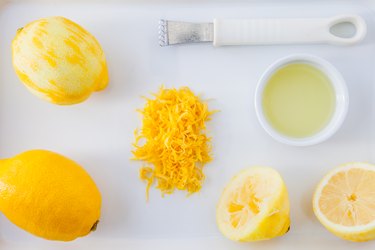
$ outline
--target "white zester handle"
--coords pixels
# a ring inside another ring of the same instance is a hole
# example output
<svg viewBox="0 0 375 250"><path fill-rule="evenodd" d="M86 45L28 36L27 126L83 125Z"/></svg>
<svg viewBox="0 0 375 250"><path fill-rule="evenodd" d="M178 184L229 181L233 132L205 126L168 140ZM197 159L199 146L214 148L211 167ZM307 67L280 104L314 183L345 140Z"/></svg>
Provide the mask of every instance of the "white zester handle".
<svg viewBox="0 0 375 250"><path fill-rule="evenodd" d="M219 19L214 19L214 46L237 45L259 45L282 44L301 44L324 43L338 45L349 45L354 44L360 41L365 37L367 30L366 23L362 17L355 15L344 15L331 18L285 19L249 19L245 20L239 19L229 19L225 20ZM341 23L349 23L353 24L356 29L355 35L349 38L345 38L336 36L330 32L330 28L335 25Z"/></svg>

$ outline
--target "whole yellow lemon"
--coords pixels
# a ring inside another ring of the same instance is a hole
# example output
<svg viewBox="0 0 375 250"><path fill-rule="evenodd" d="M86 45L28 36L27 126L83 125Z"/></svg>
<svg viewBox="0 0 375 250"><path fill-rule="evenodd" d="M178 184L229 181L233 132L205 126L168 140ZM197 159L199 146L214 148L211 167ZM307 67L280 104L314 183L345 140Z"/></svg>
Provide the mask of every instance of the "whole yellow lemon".
<svg viewBox="0 0 375 250"><path fill-rule="evenodd" d="M12 48L13 66L19 78L30 91L41 98L53 103L63 105L68 105L78 103L87 99L93 91L98 91L104 89L107 85L109 80L106 61L104 53L100 45L93 35L77 24L63 17L48 17L32 22L19 29L12 43Z"/></svg>
<svg viewBox="0 0 375 250"><path fill-rule="evenodd" d="M95 229L99 221L101 204L101 196L99 191L94 182L85 170L75 162L59 154L44 150L32 150L20 154L14 157L0 161L0 210L8 219L21 228L37 236L52 240L69 241L88 234Z"/></svg>

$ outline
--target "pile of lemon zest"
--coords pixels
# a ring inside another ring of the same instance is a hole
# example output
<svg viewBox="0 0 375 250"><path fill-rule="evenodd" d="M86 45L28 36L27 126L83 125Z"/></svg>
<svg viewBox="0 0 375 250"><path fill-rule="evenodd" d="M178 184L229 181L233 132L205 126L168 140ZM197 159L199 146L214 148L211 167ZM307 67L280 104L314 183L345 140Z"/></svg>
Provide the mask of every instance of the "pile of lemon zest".
<svg viewBox="0 0 375 250"><path fill-rule="evenodd" d="M161 87L158 93L152 94L153 99L143 97L146 101L146 106L141 110L136 110L143 116L142 129L136 129L134 133L135 139L133 154L133 159L147 162L149 166L144 166L140 169L139 178L147 183L146 194L148 199L150 186L156 182L156 188L160 189L162 195L173 193L176 189L187 191L189 195L199 191L205 178L203 171L204 165L212 160L211 153L211 138L206 136L206 123L214 112L209 110L206 102L202 101L200 97L195 95L188 87L183 87L179 89L166 89ZM139 145L141 140L145 140L145 144Z"/></svg>

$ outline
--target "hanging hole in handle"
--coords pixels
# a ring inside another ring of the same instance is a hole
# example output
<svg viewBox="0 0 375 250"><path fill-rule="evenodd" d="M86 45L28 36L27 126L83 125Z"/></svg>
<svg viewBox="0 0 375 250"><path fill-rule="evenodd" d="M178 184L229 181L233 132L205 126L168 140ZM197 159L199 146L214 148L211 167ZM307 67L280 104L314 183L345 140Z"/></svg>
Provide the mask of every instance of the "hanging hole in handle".
<svg viewBox="0 0 375 250"><path fill-rule="evenodd" d="M329 36L330 43L340 45L352 45L361 41L365 38L367 31L367 25L365 20L361 16L355 15L342 15L334 17L329 21L328 26L327 32Z"/></svg>
<svg viewBox="0 0 375 250"><path fill-rule="evenodd" d="M331 34L337 37L344 38L351 38L355 36L357 32L356 26L352 23L348 21L345 22L337 23L331 26L329 30Z"/></svg>

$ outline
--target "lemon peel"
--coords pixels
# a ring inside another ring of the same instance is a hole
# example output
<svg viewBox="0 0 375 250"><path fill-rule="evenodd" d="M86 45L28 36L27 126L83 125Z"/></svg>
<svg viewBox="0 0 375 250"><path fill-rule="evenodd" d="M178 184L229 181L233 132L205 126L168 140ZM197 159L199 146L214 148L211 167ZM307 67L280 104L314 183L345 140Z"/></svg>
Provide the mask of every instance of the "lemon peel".
<svg viewBox="0 0 375 250"><path fill-rule="evenodd" d="M154 99L146 98L146 104L144 108L139 111L143 117L142 128L135 131L135 143L133 144L135 148L132 152L135 160L141 160L148 163L140 169L139 177L147 183L146 196L149 197L149 190L152 184L156 183L156 187L161 191L162 195L173 193L176 189L180 190L184 190L191 194L199 191L205 178L203 171L204 165L212 160L211 153L211 138L205 134L206 128L206 122L210 120L212 114L216 111L209 111L207 103L203 101L197 96L187 87L183 87L179 89L166 89L162 86L157 94L153 94Z"/></svg>

